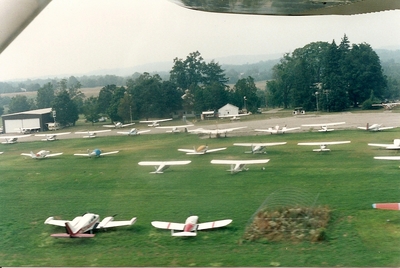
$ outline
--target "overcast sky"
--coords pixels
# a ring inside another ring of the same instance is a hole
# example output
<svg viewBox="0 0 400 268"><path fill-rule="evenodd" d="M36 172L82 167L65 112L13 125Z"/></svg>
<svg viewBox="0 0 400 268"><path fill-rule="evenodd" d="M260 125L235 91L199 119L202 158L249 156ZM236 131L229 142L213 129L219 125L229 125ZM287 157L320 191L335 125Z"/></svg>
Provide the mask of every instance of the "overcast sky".
<svg viewBox="0 0 400 268"><path fill-rule="evenodd" d="M316 41L339 42L345 33L352 44L365 42L376 48L400 49L400 11L393 11L351 16L323 16L301 17L240 15L201 12L186 9L166 0L53 0L17 38L0 55L0 81L40 77L71 75L80 75L97 70L130 67L147 63L171 61L176 57L184 59L190 52L199 51L207 61L233 55L249 55L282 54Z"/></svg>

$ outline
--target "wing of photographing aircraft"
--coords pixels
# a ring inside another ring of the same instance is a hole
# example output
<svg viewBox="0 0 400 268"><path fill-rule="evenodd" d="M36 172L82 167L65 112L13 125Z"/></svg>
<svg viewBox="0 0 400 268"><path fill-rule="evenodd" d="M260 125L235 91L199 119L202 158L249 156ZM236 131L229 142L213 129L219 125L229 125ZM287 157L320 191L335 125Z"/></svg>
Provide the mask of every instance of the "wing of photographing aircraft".
<svg viewBox="0 0 400 268"><path fill-rule="evenodd" d="M155 170L154 172L150 172L150 173L157 174L162 173L168 168L173 165L185 165L191 163L191 161L189 160L187 161L142 161L138 163L139 165L144 166L154 166Z"/></svg>
<svg viewBox="0 0 400 268"><path fill-rule="evenodd" d="M298 143L298 145L320 146L320 148L318 149L313 149L313 151L318 152L326 151L330 151L330 149L326 147L328 147L328 145L333 145L344 144L351 143L351 141L336 141L332 142L312 142Z"/></svg>
<svg viewBox="0 0 400 268"><path fill-rule="evenodd" d="M232 169L226 170L231 172L231 174L234 174L244 170L248 170L248 168L246 168L246 165L251 164L262 164L267 163L271 160L269 159L261 159L257 160L211 160L211 164L221 164L230 165Z"/></svg>
<svg viewBox="0 0 400 268"><path fill-rule="evenodd" d="M208 149L208 146L206 145L202 145L197 148L189 149L178 149L178 151L186 152L186 154L191 155L202 155L208 153L219 151L227 149L226 147L222 148Z"/></svg>
<svg viewBox="0 0 400 268"><path fill-rule="evenodd" d="M393 143L391 144L380 144L372 143L368 143L368 147L369 146L384 147L385 149L394 150L400 150L400 139L394 139Z"/></svg>
<svg viewBox="0 0 400 268"><path fill-rule="evenodd" d="M274 142L272 143L235 143L232 145L236 146L240 146L251 147L251 151L247 151L244 153L254 153L252 154L259 153L266 153L265 151L266 147L279 145L283 145L287 143L288 142Z"/></svg>

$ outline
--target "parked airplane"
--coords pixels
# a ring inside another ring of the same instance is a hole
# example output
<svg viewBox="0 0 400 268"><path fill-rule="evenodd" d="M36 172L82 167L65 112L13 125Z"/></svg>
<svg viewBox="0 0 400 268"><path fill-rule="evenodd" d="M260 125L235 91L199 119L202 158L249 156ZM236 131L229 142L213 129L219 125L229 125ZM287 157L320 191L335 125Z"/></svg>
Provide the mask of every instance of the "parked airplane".
<svg viewBox="0 0 400 268"><path fill-rule="evenodd" d="M167 229L171 230L171 236L196 236L198 230L203 230L223 227L229 225L232 221L231 219L221 220L212 222L198 223L198 216L191 216L186 219L185 223L161 222L163 221L152 221L151 224L156 228L163 229ZM180 232L174 232L178 230Z"/></svg>
<svg viewBox="0 0 400 268"><path fill-rule="evenodd" d="M136 123L123 124L120 122L116 122L112 125L103 125L103 127L112 128L122 128L133 125Z"/></svg>
<svg viewBox="0 0 400 268"><path fill-rule="evenodd" d="M379 131L383 130L392 129L396 127L381 127L381 125L379 124L374 124L370 125L367 123L366 127L356 127L359 129L370 131Z"/></svg>
<svg viewBox="0 0 400 268"><path fill-rule="evenodd" d="M308 127L320 127L319 132L329 132L334 130L335 129L330 129L327 127L331 126L345 124L345 122L339 122L335 123L331 123L315 124L306 124L301 126Z"/></svg>
<svg viewBox="0 0 400 268"><path fill-rule="evenodd" d="M82 137L84 138L95 138L97 134L97 133L108 132L112 130L99 130L97 131L93 131L79 132L75 132L75 134L88 134L85 136Z"/></svg>
<svg viewBox="0 0 400 268"><path fill-rule="evenodd" d="M400 105L400 103L382 103L380 104L374 104L371 106L380 106L387 110L390 110L398 105Z"/></svg>
<svg viewBox="0 0 400 268"><path fill-rule="evenodd" d="M178 151L186 152L186 154L191 155L202 155L202 154L214 152L224 150L226 149L226 147L224 148L208 149L208 146L206 145L202 145L197 148L194 147L193 149L178 149Z"/></svg>
<svg viewBox="0 0 400 268"><path fill-rule="evenodd" d="M146 132L149 132L150 130L137 131L139 130L135 128L133 128L129 131L121 132L117 132L117 133L126 135L130 136L139 135Z"/></svg>
<svg viewBox="0 0 400 268"><path fill-rule="evenodd" d="M43 141L53 141L57 140L57 136L69 134L72 132L66 132L64 133L59 133L43 134L37 134L34 136L45 137L47 138L43 139L41 140Z"/></svg>
<svg viewBox="0 0 400 268"><path fill-rule="evenodd" d="M70 238L87 238L94 237L93 231L95 230L116 227L133 225L136 221L136 217L135 217L128 221L114 221L114 217L105 217L100 223L100 219L99 215L91 213L85 213L84 215L76 217L71 221L65 220L56 220L52 217L47 218L44 223L47 224L64 227L66 228L66 233L62 233L52 234L51 237Z"/></svg>
<svg viewBox="0 0 400 268"><path fill-rule="evenodd" d="M298 143L298 145L305 145L316 146L320 146L320 148L318 149L313 149L314 152L330 151L331 150L327 148L328 145L345 144L352 142L350 141L338 141L334 142L314 142Z"/></svg>
<svg viewBox="0 0 400 268"><path fill-rule="evenodd" d="M149 125L147 126L154 127L161 125L158 123L172 120L172 118L170 118L166 119L154 120L140 121L140 123L149 123Z"/></svg>
<svg viewBox="0 0 400 268"><path fill-rule="evenodd" d="M382 144L368 143L369 147L370 146L385 147L385 149L400 150L400 139L394 139L393 144Z"/></svg>
<svg viewBox="0 0 400 268"><path fill-rule="evenodd" d="M236 120L241 120L239 119L243 116L247 116L251 114L252 113L248 113L244 114L240 114L230 115L232 114L224 115L219 115L219 118L228 118L233 121Z"/></svg>
<svg viewBox="0 0 400 268"><path fill-rule="evenodd" d="M17 142L18 140L18 138L23 138L31 136L30 133L29 135L25 135L13 136L2 136L1 138L5 139L6 140L1 143L3 144L13 144Z"/></svg>
<svg viewBox="0 0 400 268"><path fill-rule="evenodd" d="M156 174L163 173L166 169L173 165L185 165L191 163L191 161L142 161L137 164L144 166L153 166L155 167L155 171L149 173Z"/></svg>
<svg viewBox="0 0 400 268"><path fill-rule="evenodd" d="M295 130L300 129L300 127L288 128L287 128L285 124L285 126L281 128L280 129L278 125L273 128L263 129L255 129L255 131L268 132L272 134L283 134L289 131L291 131Z"/></svg>
<svg viewBox="0 0 400 268"><path fill-rule="evenodd" d="M191 124L187 124L189 125L172 126L159 126L155 128L166 129L172 129L168 131L165 132L175 133L179 133L180 132L180 128L184 128L186 133L187 132L188 132L187 128L190 127L195 126Z"/></svg>
<svg viewBox="0 0 400 268"><path fill-rule="evenodd" d="M221 137L221 136L223 133L226 138L228 132L229 132L240 129L247 128L246 126L244 127L240 127L224 129L217 129L209 130L201 128L200 128L193 130L189 130L188 132L196 134L202 133L203 134L208 134L211 139L211 135L215 135L217 137Z"/></svg>
<svg viewBox="0 0 400 268"><path fill-rule="evenodd" d="M400 210L400 203L376 203L371 206L374 206L372 207L376 209L391 210Z"/></svg>
<svg viewBox="0 0 400 268"><path fill-rule="evenodd" d="M260 160L211 160L211 164L226 164L231 165L231 169L226 171L230 171L232 175L233 174L237 173L244 170L248 171L248 168L246 168L246 165L251 164L261 164L266 163L270 161L270 159L262 159Z"/></svg>
<svg viewBox="0 0 400 268"><path fill-rule="evenodd" d="M62 153L58 153L50 154L50 151L44 150L42 150L36 153L33 153L32 150L29 154L27 153L21 153L21 155L28 156L32 158L33 159L43 159L60 155L64 154Z"/></svg>
<svg viewBox="0 0 400 268"><path fill-rule="evenodd" d="M232 145L239 146L249 146L251 147L251 151L247 151L244 153L254 153L252 154L259 153L266 153L265 151L266 147L271 146L279 145L283 145L287 143L288 142L277 142L273 143L235 143Z"/></svg>
<svg viewBox="0 0 400 268"><path fill-rule="evenodd" d="M119 152L120 151L103 152L102 151L98 149L93 149L95 150L91 151L88 149L86 154L83 154L77 153L73 155L77 156L98 157L106 155L115 154Z"/></svg>

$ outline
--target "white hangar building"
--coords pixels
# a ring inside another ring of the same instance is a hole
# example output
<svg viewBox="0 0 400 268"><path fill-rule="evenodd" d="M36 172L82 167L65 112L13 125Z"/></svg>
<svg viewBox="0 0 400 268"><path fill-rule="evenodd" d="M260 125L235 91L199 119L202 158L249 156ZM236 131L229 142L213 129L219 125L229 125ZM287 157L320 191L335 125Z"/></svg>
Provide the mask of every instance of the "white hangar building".
<svg viewBox="0 0 400 268"><path fill-rule="evenodd" d="M3 129L4 133L19 133L26 130L31 131L43 131L48 129L46 123L54 122L52 115L52 108L45 108L43 109L33 110L22 112L10 114L2 115Z"/></svg>
<svg viewBox="0 0 400 268"><path fill-rule="evenodd" d="M218 115L221 116L234 115L238 115L239 113L239 108L229 103L225 105L218 110Z"/></svg>

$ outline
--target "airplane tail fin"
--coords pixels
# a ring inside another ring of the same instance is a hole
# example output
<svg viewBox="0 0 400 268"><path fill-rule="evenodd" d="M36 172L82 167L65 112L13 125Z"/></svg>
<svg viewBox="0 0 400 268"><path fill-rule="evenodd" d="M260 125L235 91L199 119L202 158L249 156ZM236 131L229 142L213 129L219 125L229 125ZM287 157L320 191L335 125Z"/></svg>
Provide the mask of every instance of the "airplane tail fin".
<svg viewBox="0 0 400 268"><path fill-rule="evenodd" d="M31 150L30 154L32 158L36 158L36 156Z"/></svg>
<svg viewBox="0 0 400 268"><path fill-rule="evenodd" d="M65 222L65 225L67 233L72 236L77 234L78 232L78 230L74 230L76 229L72 226L71 226L69 222Z"/></svg>

